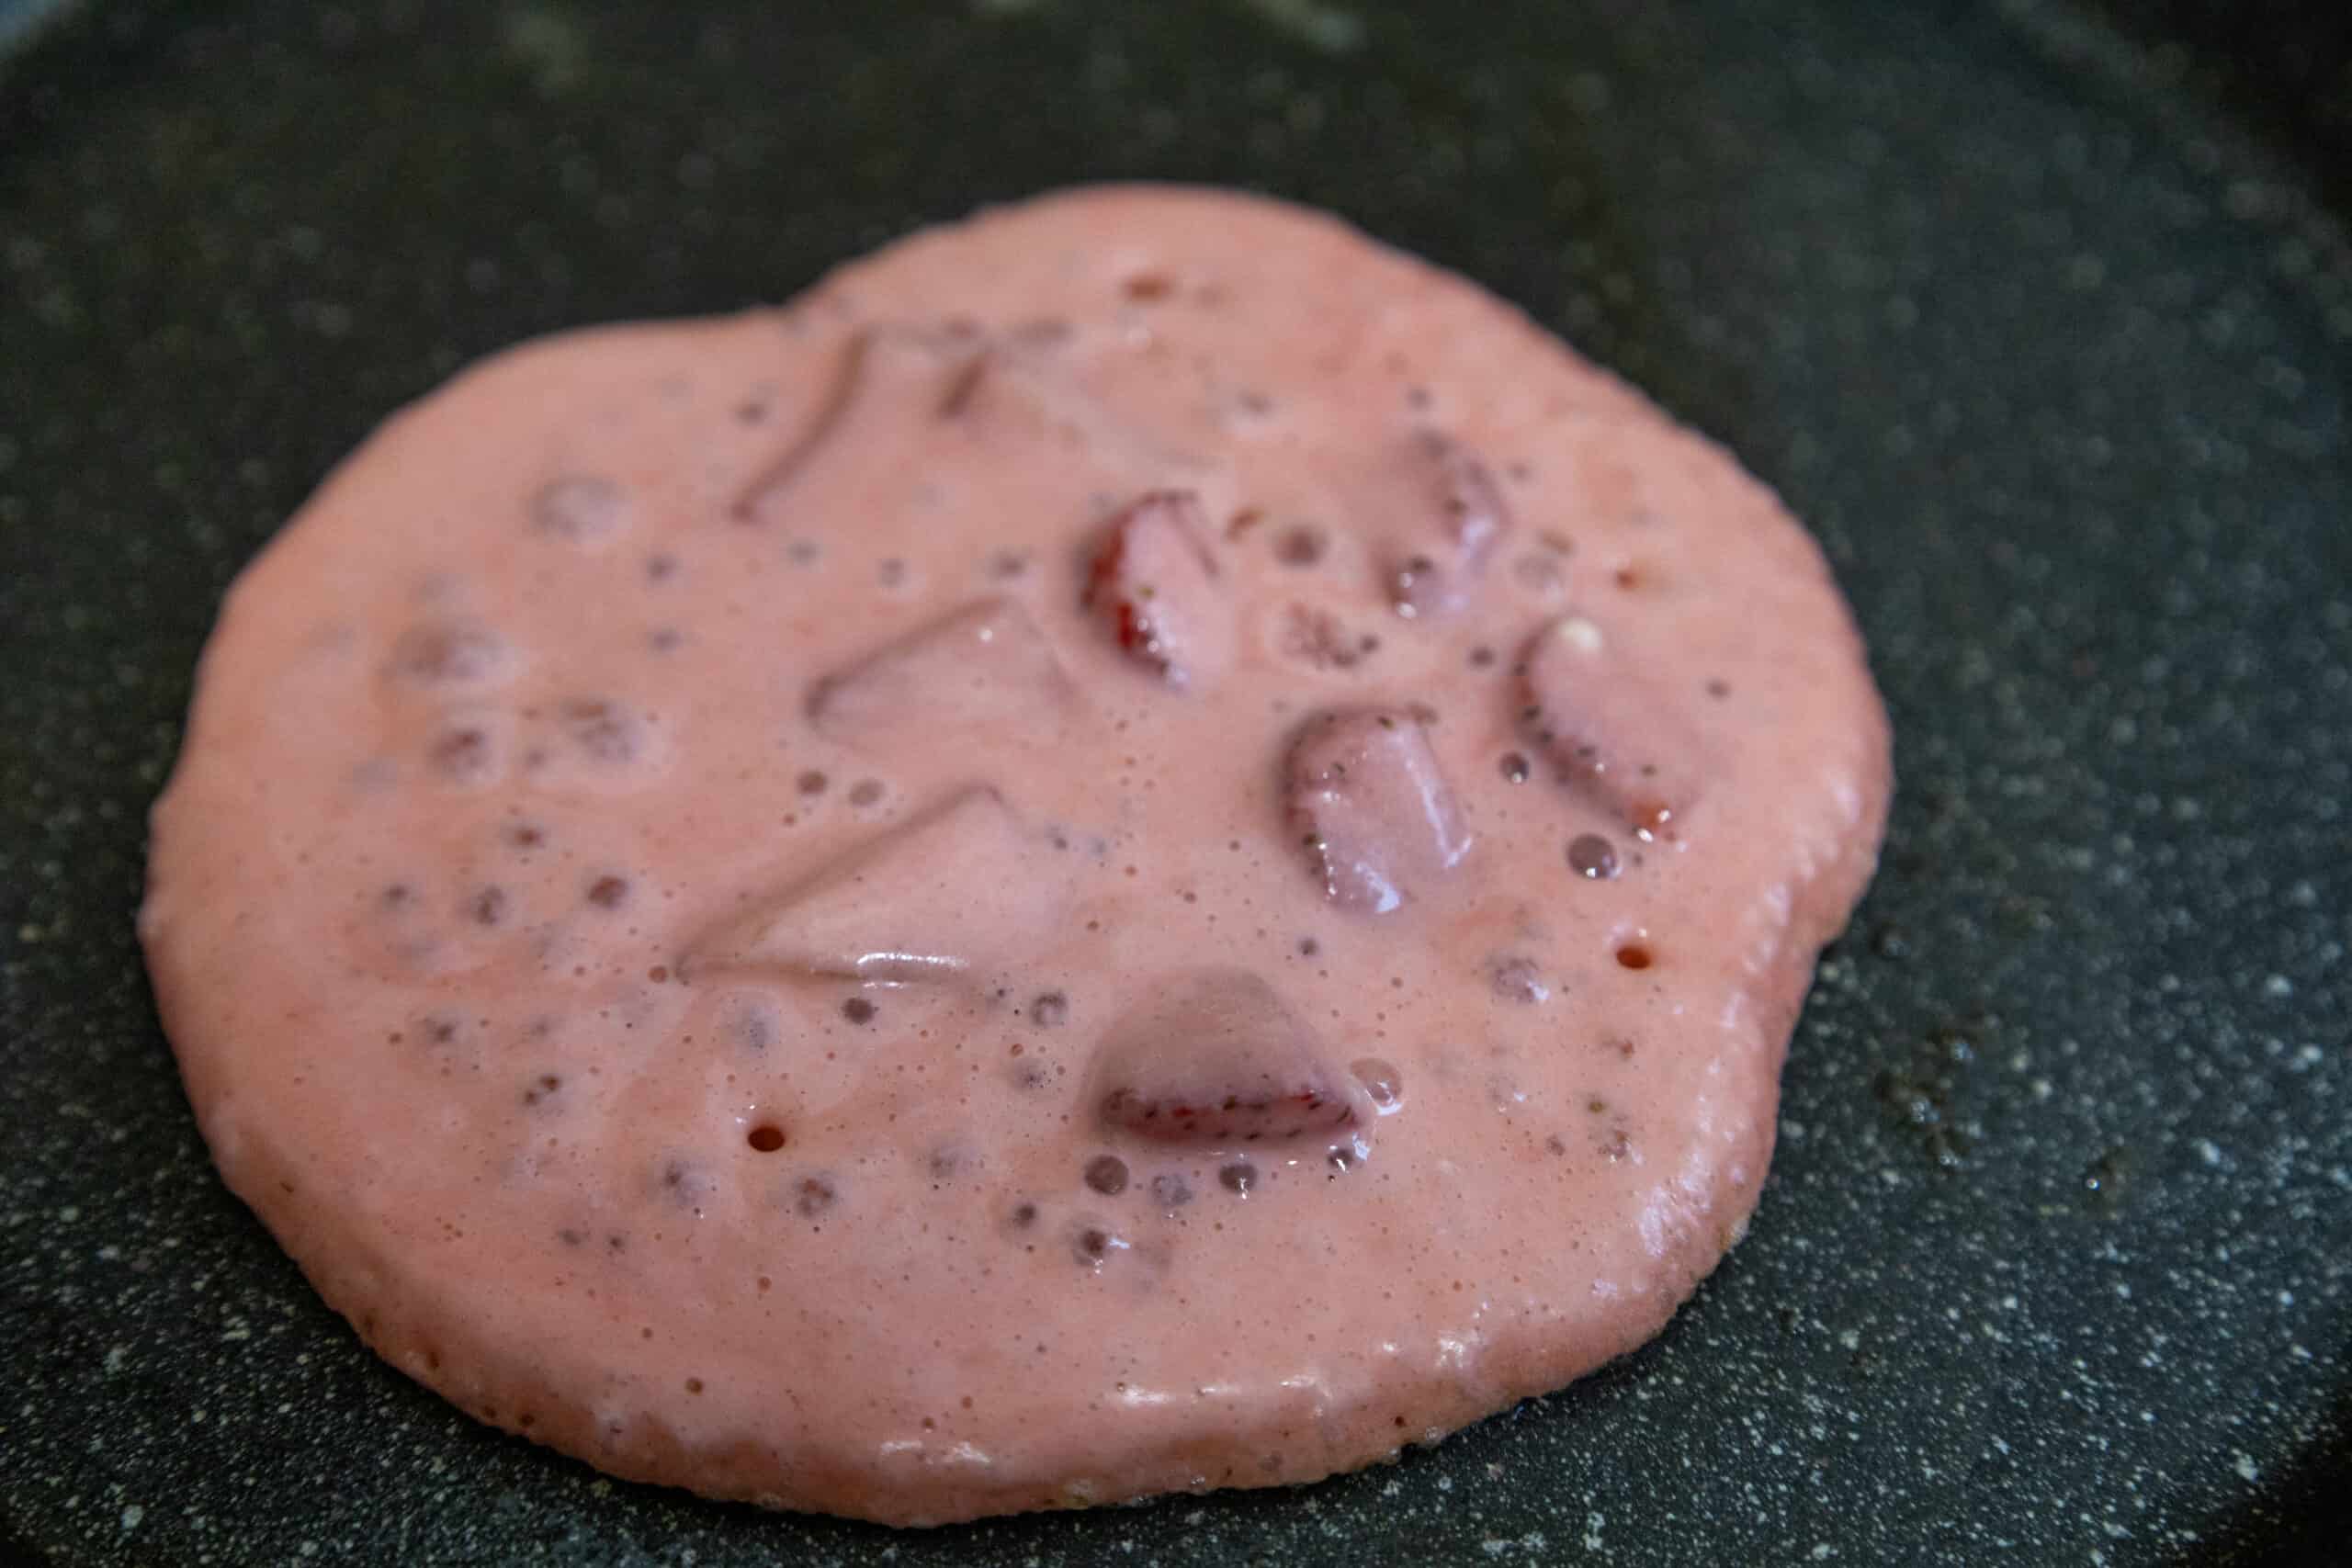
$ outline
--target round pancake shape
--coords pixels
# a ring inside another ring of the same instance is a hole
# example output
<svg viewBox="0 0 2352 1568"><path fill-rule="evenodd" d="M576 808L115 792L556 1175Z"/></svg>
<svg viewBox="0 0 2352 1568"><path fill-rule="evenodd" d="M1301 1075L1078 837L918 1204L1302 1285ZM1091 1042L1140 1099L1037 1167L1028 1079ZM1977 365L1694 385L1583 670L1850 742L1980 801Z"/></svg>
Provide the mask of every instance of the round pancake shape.
<svg viewBox="0 0 2352 1568"><path fill-rule="evenodd" d="M1891 783L1887 725L1849 615L1811 539L1734 460L1479 288L1302 208L1209 189L1100 186L1051 195L912 236L840 269L781 310L562 333L490 358L387 422L234 584L202 662L185 750L156 813L141 939L190 1097L221 1173L376 1351L472 1414L623 1476L907 1525L1329 1475L1568 1382L1650 1337L1745 1229L1771 1153L1780 1066L1816 956L1873 869Z"/></svg>

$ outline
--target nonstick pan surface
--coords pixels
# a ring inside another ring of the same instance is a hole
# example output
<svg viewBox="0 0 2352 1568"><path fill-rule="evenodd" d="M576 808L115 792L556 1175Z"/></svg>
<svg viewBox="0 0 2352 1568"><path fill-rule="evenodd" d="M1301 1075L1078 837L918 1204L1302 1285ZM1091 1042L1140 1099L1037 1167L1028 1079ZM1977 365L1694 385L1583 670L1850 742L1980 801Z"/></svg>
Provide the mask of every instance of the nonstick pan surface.
<svg viewBox="0 0 2352 1568"><path fill-rule="evenodd" d="M2346 1561L2335 1502L2352 1483L2352 275L2329 140L2256 76L2074 5L1869 0L1387 6L1329 0L1124 7L1063 0L845 6L122 2L68 11L0 67L0 1543L58 1563L368 1562L688 1563L2067 1562ZM1230 181L1322 204L1490 285L1737 450L1821 535L1866 627L1896 725L1901 787L1880 881L1824 968L1789 1062L1780 1152L1752 1233L1657 1342L1621 1365L1398 1463L1317 1486L906 1535L629 1486L472 1422L372 1359L213 1176L152 1010L133 934L146 808L173 759L194 660L226 581L373 423L471 357L533 333L613 318L720 310L788 296L831 261L986 199L1111 175ZM2281 28L2344 28L2331 5L2263 7L2267 53L2324 85L2330 73Z"/></svg>

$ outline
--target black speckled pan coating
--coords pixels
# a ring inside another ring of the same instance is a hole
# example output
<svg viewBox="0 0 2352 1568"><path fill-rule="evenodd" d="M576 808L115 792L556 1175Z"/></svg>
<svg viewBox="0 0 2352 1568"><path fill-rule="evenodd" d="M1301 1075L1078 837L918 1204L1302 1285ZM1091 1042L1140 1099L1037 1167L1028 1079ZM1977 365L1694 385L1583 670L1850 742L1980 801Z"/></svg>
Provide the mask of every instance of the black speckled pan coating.
<svg viewBox="0 0 2352 1568"><path fill-rule="evenodd" d="M1787 0L1667 6L1621 0L1407 8L1329 0L1121 8L1056 0L876 5L200 4L95 4L0 72L0 1546L69 1563L255 1562L736 1563L2005 1562L2343 1562L2334 1507L2352 1476L2352 258L2317 177L2242 133L2184 54L2145 51L2060 4ZM475 355L529 333L608 318L716 310L790 294L830 261L985 197L1112 174L1237 181L1327 206L1496 288L1737 449L1823 536L1873 643L1903 777L1883 873L1815 993L1788 1068L1781 1149L1753 1233L1659 1341L1619 1368L1401 1462L1298 1493L1234 1495L905 1536L628 1486L478 1426L373 1360L213 1178L153 1019L132 935L145 808L172 758L195 655L226 580L377 418Z"/></svg>

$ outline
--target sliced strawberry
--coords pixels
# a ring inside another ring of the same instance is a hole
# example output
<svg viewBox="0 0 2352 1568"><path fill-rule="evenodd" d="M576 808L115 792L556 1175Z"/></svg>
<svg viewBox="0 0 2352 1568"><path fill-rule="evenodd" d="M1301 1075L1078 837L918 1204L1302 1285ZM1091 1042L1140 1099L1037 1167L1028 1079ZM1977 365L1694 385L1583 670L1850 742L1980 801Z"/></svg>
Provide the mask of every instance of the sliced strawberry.
<svg viewBox="0 0 2352 1568"><path fill-rule="evenodd" d="M1110 521L1091 566L1082 601L1123 651L1172 686L1195 689L1213 682L1232 660L1234 608L1224 589L1203 509L1193 491L1159 490L1137 497Z"/></svg>
<svg viewBox="0 0 2352 1568"><path fill-rule="evenodd" d="M1315 1033L1261 976L1238 969L1204 969L1174 977L1119 1021L1105 1036L1098 1051L1092 1077L1098 1114L1107 1130L1157 1142L1217 1145L1343 1135L1373 1120L1360 1084L1329 1065Z"/></svg>
<svg viewBox="0 0 2352 1568"><path fill-rule="evenodd" d="M979 737L1001 735L1026 743L1056 739L1079 710L1080 695L1042 632L1018 601L1004 596L976 600L922 625L820 679L810 689L807 708L817 728L829 738L870 749L959 731Z"/></svg>
<svg viewBox="0 0 2352 1568"><path fill-rule="evenodd" d="M1426 431L1414 439L1402 493L1411 513L1392 546L1387 589L1397 613L1408 618L1454 613L1468 604L1478 575L1512 523L1508 504L1483 457L1457 439Z"/></svg>
<svg viewBox="0 0 2352 1568"><path fill-rule="evenodd" d="M792 977L832 977L887 985L976 978L1001 972L1045 943L1066 915L1074 892L1073 856L1053 852L989 787L965 789L826 863L779 874L770 892L691 945L681 964L687 975L778 970Z"/></svg>
<svg viewBox="0 0 2352 1568"><path fill-rule="evenodd" d="M883 324L858 327L842 339L830 378L818 389L792 440L750 477L729 508L738 522L757 525L782 512L789 493L831 450L854 445L835 439L862 423L879 421L920 424L958 414L985 372L985 345L975 333L946 327Z"/></svg>
<svg viewBox="0 0 2352 1568"><path fill-rule="evenodd" d="M1587 615L1570 615L1546 625L1529 643L1519 667L1522 682L1521 725L1552 762L1561 778L1645 840L1673 838L1700 795L1703 752L1679 705L1669 700L1653 675L1612 633Z"/></svg>
<svg viewBox="0 0 2352 1568"><path fill-rule="evenodd" d="M1287 808L1292 829L1300 835L1328 895L1342 908L1377 913L1390 911L1431 886L1464 860L1474 842L1453 794L1442 773L1422 722L1408 711L1382 708L1322 715L1308 721L1292 748L1287 769Z"/></svg>

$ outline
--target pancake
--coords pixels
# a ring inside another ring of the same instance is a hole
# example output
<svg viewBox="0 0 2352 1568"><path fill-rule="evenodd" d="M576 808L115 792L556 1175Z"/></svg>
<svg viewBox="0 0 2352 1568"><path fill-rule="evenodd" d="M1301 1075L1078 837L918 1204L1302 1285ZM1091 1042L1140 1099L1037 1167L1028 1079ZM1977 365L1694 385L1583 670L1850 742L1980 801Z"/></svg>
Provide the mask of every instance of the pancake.
<svg viewBox="0 0 2352 1568"><path fill-rule="evenodd" d="M477 1416L627 1477L907 1525L1329 1475L1563 1384L1649 1338L1746 1228L1772 1151L1779 1071L1819 946L1840 928L1873 868L1890 787L1888 728L1849 613L1809 536L1734 460L1482 290L1309 210L1228 192L1106 186L1053 195L914 235L839 270L781 310L570 333L494 355L391 419L334 473L232 588L204 658L182 758L156 809L141 938L191 1100L223 1177L378 1353Z"/></svg>

